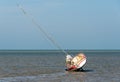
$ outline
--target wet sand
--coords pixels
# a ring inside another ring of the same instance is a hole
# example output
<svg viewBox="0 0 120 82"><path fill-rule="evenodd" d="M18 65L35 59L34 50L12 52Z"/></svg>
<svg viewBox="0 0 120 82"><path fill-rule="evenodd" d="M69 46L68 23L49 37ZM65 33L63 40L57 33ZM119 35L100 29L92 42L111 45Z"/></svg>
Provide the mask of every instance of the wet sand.
<svg viewBox="0 0 120 82"><path fill-rule="evenodd" d="M22 55L0 55L0 82L120 82L120 61L120 56L118 52L117 55L116 55L112 53L108 55L108 54L104 53L106 54L99 55L102 54L98 52L93 54L88 53L86 54L87 56L87 62L84 68L84 71L80 72L71 72L65 71L64 56L62 55L49 54L45 55ZM88 54L90 55L87 55Z"/></svg>

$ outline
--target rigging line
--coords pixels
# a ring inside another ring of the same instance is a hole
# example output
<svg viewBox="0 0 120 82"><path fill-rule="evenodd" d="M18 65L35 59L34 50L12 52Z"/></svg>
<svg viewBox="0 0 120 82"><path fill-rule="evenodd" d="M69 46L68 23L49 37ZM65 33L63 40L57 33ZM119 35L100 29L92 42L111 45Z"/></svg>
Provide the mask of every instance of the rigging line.
<svg viewBox="0 0 120 82"><path fill-rule="evenodd" d="M38 24L33 17L26 12L23 8L24 7L22 7L18 4L17 3L18 8L20 8L24 15L25 15L29 18L31 19L32 23L38 27L41 32L45 35L48 40L49 40L59 49L65 54L67 55L68 53L64 50L63 50L59 44L54 40L52 36L51 36Z"/></svg>

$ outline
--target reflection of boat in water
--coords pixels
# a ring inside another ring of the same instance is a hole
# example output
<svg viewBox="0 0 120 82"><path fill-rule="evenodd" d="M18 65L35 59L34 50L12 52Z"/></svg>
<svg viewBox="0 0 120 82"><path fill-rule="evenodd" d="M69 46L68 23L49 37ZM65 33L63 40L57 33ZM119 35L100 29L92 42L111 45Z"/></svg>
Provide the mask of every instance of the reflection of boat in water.
<svg viewBox="0 0 120 82"><path fill-rule="evenodd" d="M86 61L86 56L82 53L77 54L75 57L70 56L72 55L67 55L66 58L66 66L68 71L73 71L80 70L84 70L81 68L85 65Z"/></svg>

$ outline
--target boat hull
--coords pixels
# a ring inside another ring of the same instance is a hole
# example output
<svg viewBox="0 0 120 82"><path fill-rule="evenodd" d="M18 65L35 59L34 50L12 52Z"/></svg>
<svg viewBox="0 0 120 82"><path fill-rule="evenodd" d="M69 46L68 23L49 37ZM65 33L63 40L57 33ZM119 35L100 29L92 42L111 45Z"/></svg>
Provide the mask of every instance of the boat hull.
<svg viewBox="0 0 120 82"><path fill-rule="evenodd" d="M78 54L78 55L74 57L71 61L71 64L66 64L67 66L67 71L74 71L80 69L85 65L87 60L85 55L83 54Z"/></svg>

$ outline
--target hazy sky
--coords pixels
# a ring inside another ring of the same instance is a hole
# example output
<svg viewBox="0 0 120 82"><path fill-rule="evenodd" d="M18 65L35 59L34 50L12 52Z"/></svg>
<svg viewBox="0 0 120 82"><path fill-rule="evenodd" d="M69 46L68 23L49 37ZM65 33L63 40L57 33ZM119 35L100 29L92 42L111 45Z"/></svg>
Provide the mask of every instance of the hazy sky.
<svg viewBox="0 0 120 82"><path fill-rule="evenodd" d="M38 24L39 24L50 34L51 34L63 49L120 49L120 1L118 0L0 0L0 49L57 49L51 42L45 39L45 37L31 21L30 19L25 16L17 6L16 3L17 3L21 4L24 9L37 20Z"/></svg>

